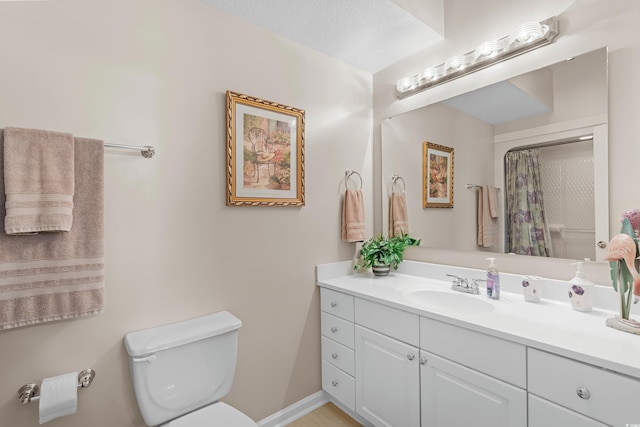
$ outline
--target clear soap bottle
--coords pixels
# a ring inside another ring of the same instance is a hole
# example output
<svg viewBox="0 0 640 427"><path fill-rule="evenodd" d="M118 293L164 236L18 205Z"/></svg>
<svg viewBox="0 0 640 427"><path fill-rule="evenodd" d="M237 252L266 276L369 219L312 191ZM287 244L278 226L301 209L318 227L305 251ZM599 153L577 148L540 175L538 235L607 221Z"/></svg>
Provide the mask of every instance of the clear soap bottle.
<svg viewBox="0 0 640 427"><path fill-rule="evenodd" d="M500 299L500 280L499 273L494 263L495 258L491 257L486 259L490 261L487 271L487 295L488 297L496 300Z"/></svg>

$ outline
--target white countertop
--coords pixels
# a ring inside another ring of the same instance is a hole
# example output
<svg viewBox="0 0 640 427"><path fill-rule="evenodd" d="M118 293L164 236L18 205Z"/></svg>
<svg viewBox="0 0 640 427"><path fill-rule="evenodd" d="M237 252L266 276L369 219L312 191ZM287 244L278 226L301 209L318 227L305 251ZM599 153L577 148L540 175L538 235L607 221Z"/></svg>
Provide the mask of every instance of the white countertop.
<svg viewBox="0 0 640 427"><path fill-rule="evenodd" d="M521 276L501 273L501 300L492 300L483 295L468 295L453 291L444 273L456 274L468 278L483 278L486 272L478 270L409 261L405 261L397 271L383 277L375 277L371 272L353 273L351 262L345 261L317 266L317 285L430 318L568 357L640 379L640 336L616 330L606 326L606 319L617 314L612 310L618 297L612 288L598 286L594 311L584 313L572 309L567 296L569 286L561 281L546 280L541 303L533 303L525 301L521 291ZM412 299L408 294L415 289L421 289L453 293L462 298L481 299L494 307L491 311L464 311L463 303L458 307L451 306L424 305ZM640 319L640 305L634 305L631 314L632 318Z"/></svg>

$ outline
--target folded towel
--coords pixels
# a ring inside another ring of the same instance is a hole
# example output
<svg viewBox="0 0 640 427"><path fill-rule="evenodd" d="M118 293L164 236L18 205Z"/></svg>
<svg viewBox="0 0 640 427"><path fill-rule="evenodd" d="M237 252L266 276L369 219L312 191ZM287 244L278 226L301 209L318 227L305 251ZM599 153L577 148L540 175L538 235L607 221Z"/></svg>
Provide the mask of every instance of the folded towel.
<svg viewBox="0 0 640 427"><path fill-rule="evenodd" d="M389 236L402 236L402 234L409 234L408 225L408 217L406 203L406 198L404 193L392 193L389 202Z"/></svg>
<svg viewBox="0 0 640 427"><path fill-rule="evenodd" d="M499 214L497 188L492 186L485 186L488 190L488 195L489 211L492 218L498 218Z"/></svg>
<svg viewBox="0 0 640 427"><path fill-rule="evenodd" d="M6 127L4 131L4 176L6 201L5 234L30 234L40 232L51 232L70 231L72 227L73 198L75 185L74 178L74 140L72 134L56 132Z"/></svg>
<svg viewBox="0 0 640 427"><path fill-rule="evenodd" d="M344 196L343 203L341 240L348 242L360 242L365 240L365 221L363 195L361 190L351 190L347 189Z"/></svg>
<svg viewBox="0 0 640 427"><path fill-rule="evenodd" d="M489 192L488 186L484 186L478 189L478 209L477 216L478 222L477 245L485 247L491 247L496 244L498 233L496 218L492 218L490 213Z"/></svg>
<svg viewBox="0 0 640 427"><path fill-rule="evenodd" d="M101 312L104 308L104 254L103 173L104 151L102 141L75 138L75 172L74 221L72 230L67 233L44 233L26 236L11 236L0 232L0 315L0 330L43 322L89 315ZM0 168L3 164L3 138L0 130ZM4 174L0 172L0 194L4 193ZM0 215L4 216L5 208L0 203Z"/></svg>

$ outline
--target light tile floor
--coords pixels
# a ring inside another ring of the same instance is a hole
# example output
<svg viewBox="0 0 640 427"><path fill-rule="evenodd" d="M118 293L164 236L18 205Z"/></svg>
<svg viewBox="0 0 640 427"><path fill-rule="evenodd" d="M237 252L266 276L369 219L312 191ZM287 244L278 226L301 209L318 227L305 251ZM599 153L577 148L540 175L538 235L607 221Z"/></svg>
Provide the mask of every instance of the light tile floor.
<svg viewBox="0 0 640 427"><path fill-rule="evenodd" d="M331 402L330 402L315 410L303 417L287 425L287 427L361 427L361 425L350 417Z"/></svg>

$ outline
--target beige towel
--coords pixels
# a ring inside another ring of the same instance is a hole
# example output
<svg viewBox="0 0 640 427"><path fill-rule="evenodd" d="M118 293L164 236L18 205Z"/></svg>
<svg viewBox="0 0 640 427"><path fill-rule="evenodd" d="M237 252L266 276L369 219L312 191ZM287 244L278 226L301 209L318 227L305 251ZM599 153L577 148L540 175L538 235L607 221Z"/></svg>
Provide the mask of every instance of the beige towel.
<svg viewBox="0 0 640 427"><path fill-rule="evenodd" d="M102 141L75 138L75 173L74 218L73 229L67 233L44 233L26 236L11 236L0 232L0 330L43 322L89 315L101 312L104 307L104 256L103 181L103 145ZM0 130L0 168L3 164L2 134ZM0 194L4 193L4 174L0 172ZM0 215L4 216L5 207L0 204Z"/></svg>
<svg viewBox="0 0 640 427"><path fill-rule="evenodd" d="M498 235L497 222L496 218L492 218L490 213L489 192L488 186L479 187L478 194L478 205L477 218L478 222L477 245L485 247L491 247L496 244Z"/></svg>
<svg viewBox="0 0 640 427"><path fill-rule="evenodd" d="M343 203L341 240L348 242L360 242L365 240L365 221L363 195L361 190L351 190L347 189L344 196Z"/></svg>
<svg viewBox="0 0 640 427"><path fill-rule="evenodd" d="M74 186L74 140L71 134L47 131L7 127L4 131L4 175L6 202L5 234L30 234L40 232L69 232L72 227L72 219Z"/></svg>
<svg viewBox="0 0 640 427"><path fill-rule="evenodd" d="M409 234L408 225L408 217L406 203L406 198L404 193L401 194L397 193L392 193L389 202L389 236L401 236L404 234Z"/></svg>
<svg viewBox="0 0 640 427"><path fill-rule="evenodd" d="M492 218L498 218L499 214L498 197L497 192L497 188L492 186L487 186L488 192L488 197L489 211Z"/></svg>

